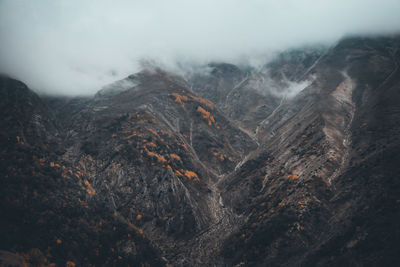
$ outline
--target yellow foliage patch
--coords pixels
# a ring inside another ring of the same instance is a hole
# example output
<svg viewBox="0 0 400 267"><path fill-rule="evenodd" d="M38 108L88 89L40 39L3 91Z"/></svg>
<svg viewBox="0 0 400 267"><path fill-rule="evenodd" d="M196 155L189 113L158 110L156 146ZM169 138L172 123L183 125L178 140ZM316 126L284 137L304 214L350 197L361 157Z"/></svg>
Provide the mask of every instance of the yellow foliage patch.
<svg viewBox="0 0 400 267"><path fill-rule="evenodd" d="M175 102L181 105L182 108L184 108L184 101L185 103L188 99L188 97L183 95L181 95L177 93L173 93L171 94L174 98L174 102Z"/></svg>
<svg viewBox="0 0 400 267"><path fill-rule="evenodd" d="M180 144L180 145L183 149L187 151L188 149L187 145L184 143Z"/></svg>
<svg viewBox="0 0 400 267"><path fill-rule="evenodd" d="M147 131L148 131L159 138L160 137L158 133L154 130L150 128L148 128Z"/></svg>
<svg viewBox="0 0 400 267"><path fill-rule="evenodd" d="M146 151L148 155L148 156L156 158L159 163L166 163L167 161L164 156L158 154L153 152L149 151L146 150Z"/></svg>
<svg viewBox="0 0 400 267"><path fill-rule="evenodd" d="M148 142L150 143L146 143L145 146L148 147L156 148L158 146L152 142Z"/></svg>
<svg viewBox="0 0 400 267"><path fill-rule="evenodd" d="M39 164L43 167L45 165L46 159L44 158L40 158L39 160Z"/></svg>
<svg viewBox="0 0 400 267"><path fill-rule="evenodd" d="M287 175L288 179L296 180L300 177L297 175L288 175L288 177Z"/></svg>
<svg viewBox="0 0 400 267"><path fill-rule="evenodd" d="M220 152L213 152L214 157L217 157L221 162L225 160L225 156Z"/></svg>
<svg viewBox="0 0 400 267"><path fill-rule="evenodd" d="M174 99L175 102L181 105L182 108L184 108L184 103L190 100L203 104L205 106L210 109L215 109L215 105L210 101L200 97L190 94L188 96L179 94L177 93L172 93L171 95Z"/></svg>
<svg viewBox="0 0 400 267"><path fill-rule="evenodd" d="M210 101L203 98L192 95L190 95L191 99L192 99L204 105L208 108L213 110L215 107L215 105Z"/></svg>
<svg viewBox="0 0 400 267"><path fill-rule="evenodd" d="M163 136L172 137L172 133L168 131L164 131L162 130L158 133Z"/></svg>
<svg viewBox="0 0 400 267"><path fill-rule="evenodd" d="M187 170L182 170L182 171L184 174L188 179L192 179L196 181L200 181L197 174L195 172Z"/></svg>
<svg viewBox="0 0 400 267"><path fill-rule="evenodd" d="M95 195L96 193L96 191L91 187L91 183L89 181L85 180L85 182L84 182L87 187L86 192L90 195Z"/></svg>
<svg viewBox="0 0 400 267"><path fill-rule="evenodd" d="M90 188L86 189L86 190L89 195L95 195L96 193L96 191L94 189Z"/></svg>
<svg viewBox="0 0 400 267"><path fill-rule="evenodd" d="M65 267L74 267L77 265L72 261L67 261L65 265Z"/></svg>
<svg viewBox="0 0 400 267"><path fill-rule="evenodd" d="M297 204L300 205L301 210L302 209L306 208L306 203L302 202L303 201L298 201Z"/></svg>
<svg viewBox="0 0 400 267"><path fill-rule="evenodd" d="M141 235L143 235L143 231L139 228L133 224L129 222L127 223L130 228L137 232Z"/></svg>
<svg viewBox="0 0 400 267"><path fill-rule="evenodd" d="M169 156L171 159L181 161L180 155L179 157L177 154L170 154Z"/></svg>
<svg viewBox="0 0 400 267"><path fill-rule="evenodd" d="M215 120L213 116L206 110L200 106L198 106L197 110L200 114L201 113L203 119L207 120L208 121L208 125L211 126L213 122L215 125Z"/></svg>
<svg viewBox="0 0 400 267"><path fill-rule="evenodd" d="M24 145L24 143L20 137L21 136L16 136L16 137L18 144L23 145Z"/></svg>
<svg viewBox="0 0 400 267"><path fill-rule="evenodd" d="M136 136L141 137L144 135L138 134L136 131L134 132L130 135L126 137L122 138L122 140L127 140L131 139L131 138Z"/></svg>
<svg viewBox="0 0 400 267"><path fill-rule="evenodd" d="M79 178L84 176L83 172L79 170L78 170L75 175L76 176Z"/></svg>
<svg viewBox="0 0 400 267"><path fill-rule="evenodd" d="M142 219L142 215L140 214L139 213L136 217L136 220L141 220Z"/></svg>

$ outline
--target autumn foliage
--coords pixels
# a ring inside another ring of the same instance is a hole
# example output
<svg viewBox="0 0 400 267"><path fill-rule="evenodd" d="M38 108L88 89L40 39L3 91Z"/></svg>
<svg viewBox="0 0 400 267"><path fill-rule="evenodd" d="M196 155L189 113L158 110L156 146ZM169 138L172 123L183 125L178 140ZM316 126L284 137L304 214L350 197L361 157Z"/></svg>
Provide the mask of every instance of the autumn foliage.
<svg viewBox="0 0 400 267"><path fill-rule="evenodd" d="M157 162L162 163L166 163L167 161L164 156L158 154L154 152L149 151L147 150L146 152L148 155L149 156L157 159Z"/></svg>
<svg viewBox="0 0 400 267"><path fill-rule="evenodd" d="M200 106L198 106L197 110L202 116L202 118L208 121L208 125L211 126L212 126L212 122L213 123L215 124L215 120L213 116L206 110Z"/></svg>
<svg viewBox="0 0 400 267"><path fill-rule="evenodd" d="M174 93L170 94L174 97L174 101L179 104L180 104L183 109L185 105L184 106L184 101L185 103L188 99L188 97L187 96L183 96L177 93Z"/></svg>
<svg viewBox="0 0 400 267"><path fill-rule="evenodd" d="M187 178L191 179L198 180L198 177L196 173L192 171L184 170L184 174Z"/></svg>
<svg viewBox="0 0 400 267"><path fill-rule="evenodd" d="M67 267L74 267L77 265L72 261L67 261L65 265Z"/></svg>
<svg viewBox="0 0 400 267"><path fill-rule="evenodd" d="M96 192L92 187L91 183L89 181L85 180L85 182L84 182L87 187L86 190L89 195L95 195L96 193Z"/></svg>
<svg viewBox="0 0 400 267"><path fill-rule="evenodd" d="M172 160L176 160L181 162L182 161L180 157L178 155L174 154L170 154L169 156Z"/></svg>
<svg viewBox="0 0 400 267"><path fill-rule="evenodd" d="M21 136L16 136L17 142L18 144L23 145L24 145L24 143L20 137Z"/></svg>

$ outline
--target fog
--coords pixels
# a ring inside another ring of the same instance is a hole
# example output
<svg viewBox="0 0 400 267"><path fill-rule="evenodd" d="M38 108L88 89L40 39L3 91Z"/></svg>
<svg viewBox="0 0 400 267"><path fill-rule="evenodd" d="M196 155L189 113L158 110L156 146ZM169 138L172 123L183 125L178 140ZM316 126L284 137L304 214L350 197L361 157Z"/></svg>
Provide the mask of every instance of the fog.
<svg viewBox="0 0 400 267"><path fill-rule="evenodd" d="M36 91L53 94L80 95L94 93L104 85L141 70L141 62L151 60L167 68L174 69L190 64L203 64L210 61L243 62L258 64L265 61L276 51L307 44L330 44L347 35L364 34L384 34L398 32L400 28L400 0L221 0L103 0L0 0L0 71L23 81Z"/></svg>

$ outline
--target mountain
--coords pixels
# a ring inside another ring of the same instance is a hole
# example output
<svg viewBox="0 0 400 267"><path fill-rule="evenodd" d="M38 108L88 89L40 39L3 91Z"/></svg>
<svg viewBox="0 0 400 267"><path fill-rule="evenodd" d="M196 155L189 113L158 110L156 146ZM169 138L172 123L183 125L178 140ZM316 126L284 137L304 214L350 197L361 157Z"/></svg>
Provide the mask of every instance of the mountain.
<svg viewBox="0 0 400 267"><path fill-rule="evenodd" d="M74 264L85 266L94 265L111 265L116 262L137 265L144 262L154 265L163 263L158 250L132 225L121 217L109 212L104 203L97 202L91 197L97 193L90 183L89 178L78 166L63 160L62 156L67 152L64 145L62 129L53 113L40 98L22 83L3 75L0 79L0 90L1 98L0 109L2 113L0 141L1 145L1 162L0 169L1 175L0 198L2 219L0 221L0 259L3 266L75 266Z"/></svg>
<svg viewBox="0 0 400 267"><path fill-rule="evenodd" d="M93 97L83 98L39 97L22 83L7 77L1 77L1 174L1 202L0 259L5 263L16 262L40 266L52 264L74 266L104 265L187 266L333 266L341 265L368 266L395 266L399 264L399 206L400 96L400 37L354 37L344 39L332 47L308 47L285 51L259 69L223 63L211 63L204 69L182 76L157 68L142 71L103 88Z"/></svg>
<svg viewBox="0 0 400 267"><path fill-rule="evenodd" d="M399 52L399 39L379 39L355 38L342 41L319 60L309 73L316 77L312 83L292 99L284 101L261 125L258 132L260 143L266 144L239 169L222 182L220 188L224 188L223 198L239 212L246 214L248 220L237 233L232 235L224 244L225 257L230 259L232 264L286 266L336 266L340 264L360 266L375 266L381 264L394 267L398 262L398 248L395 244L399 237L398 223L399 213L398 201L399 191L398 171L399 131Z"/></svg>

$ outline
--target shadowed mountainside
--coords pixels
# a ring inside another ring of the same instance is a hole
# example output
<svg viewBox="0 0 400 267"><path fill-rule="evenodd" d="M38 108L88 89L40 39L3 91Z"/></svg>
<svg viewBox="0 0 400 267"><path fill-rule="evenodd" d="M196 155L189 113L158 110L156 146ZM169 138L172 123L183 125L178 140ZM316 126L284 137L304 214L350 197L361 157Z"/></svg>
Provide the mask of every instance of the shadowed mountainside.
<svg viewBox="0 0 400 267"><path fill-rule="evenodd" d="M260 69L244 68L224 63L213 63L208 66L209 73L200 72L181 77L156 68L135 74L102 89L92 98L39 97L20 82L6 77L1 78L1 200L1 248L0 260L26 262L38 266L53 263L62 266L69 262L80 266L95 265L135 266L139 264L185 266L322 266L352 265L356 266L397 265L399 261L399 210L400 82L400 41L399 37L363 38L346 38L331 48L309 48L286 51Z"/></svg>

